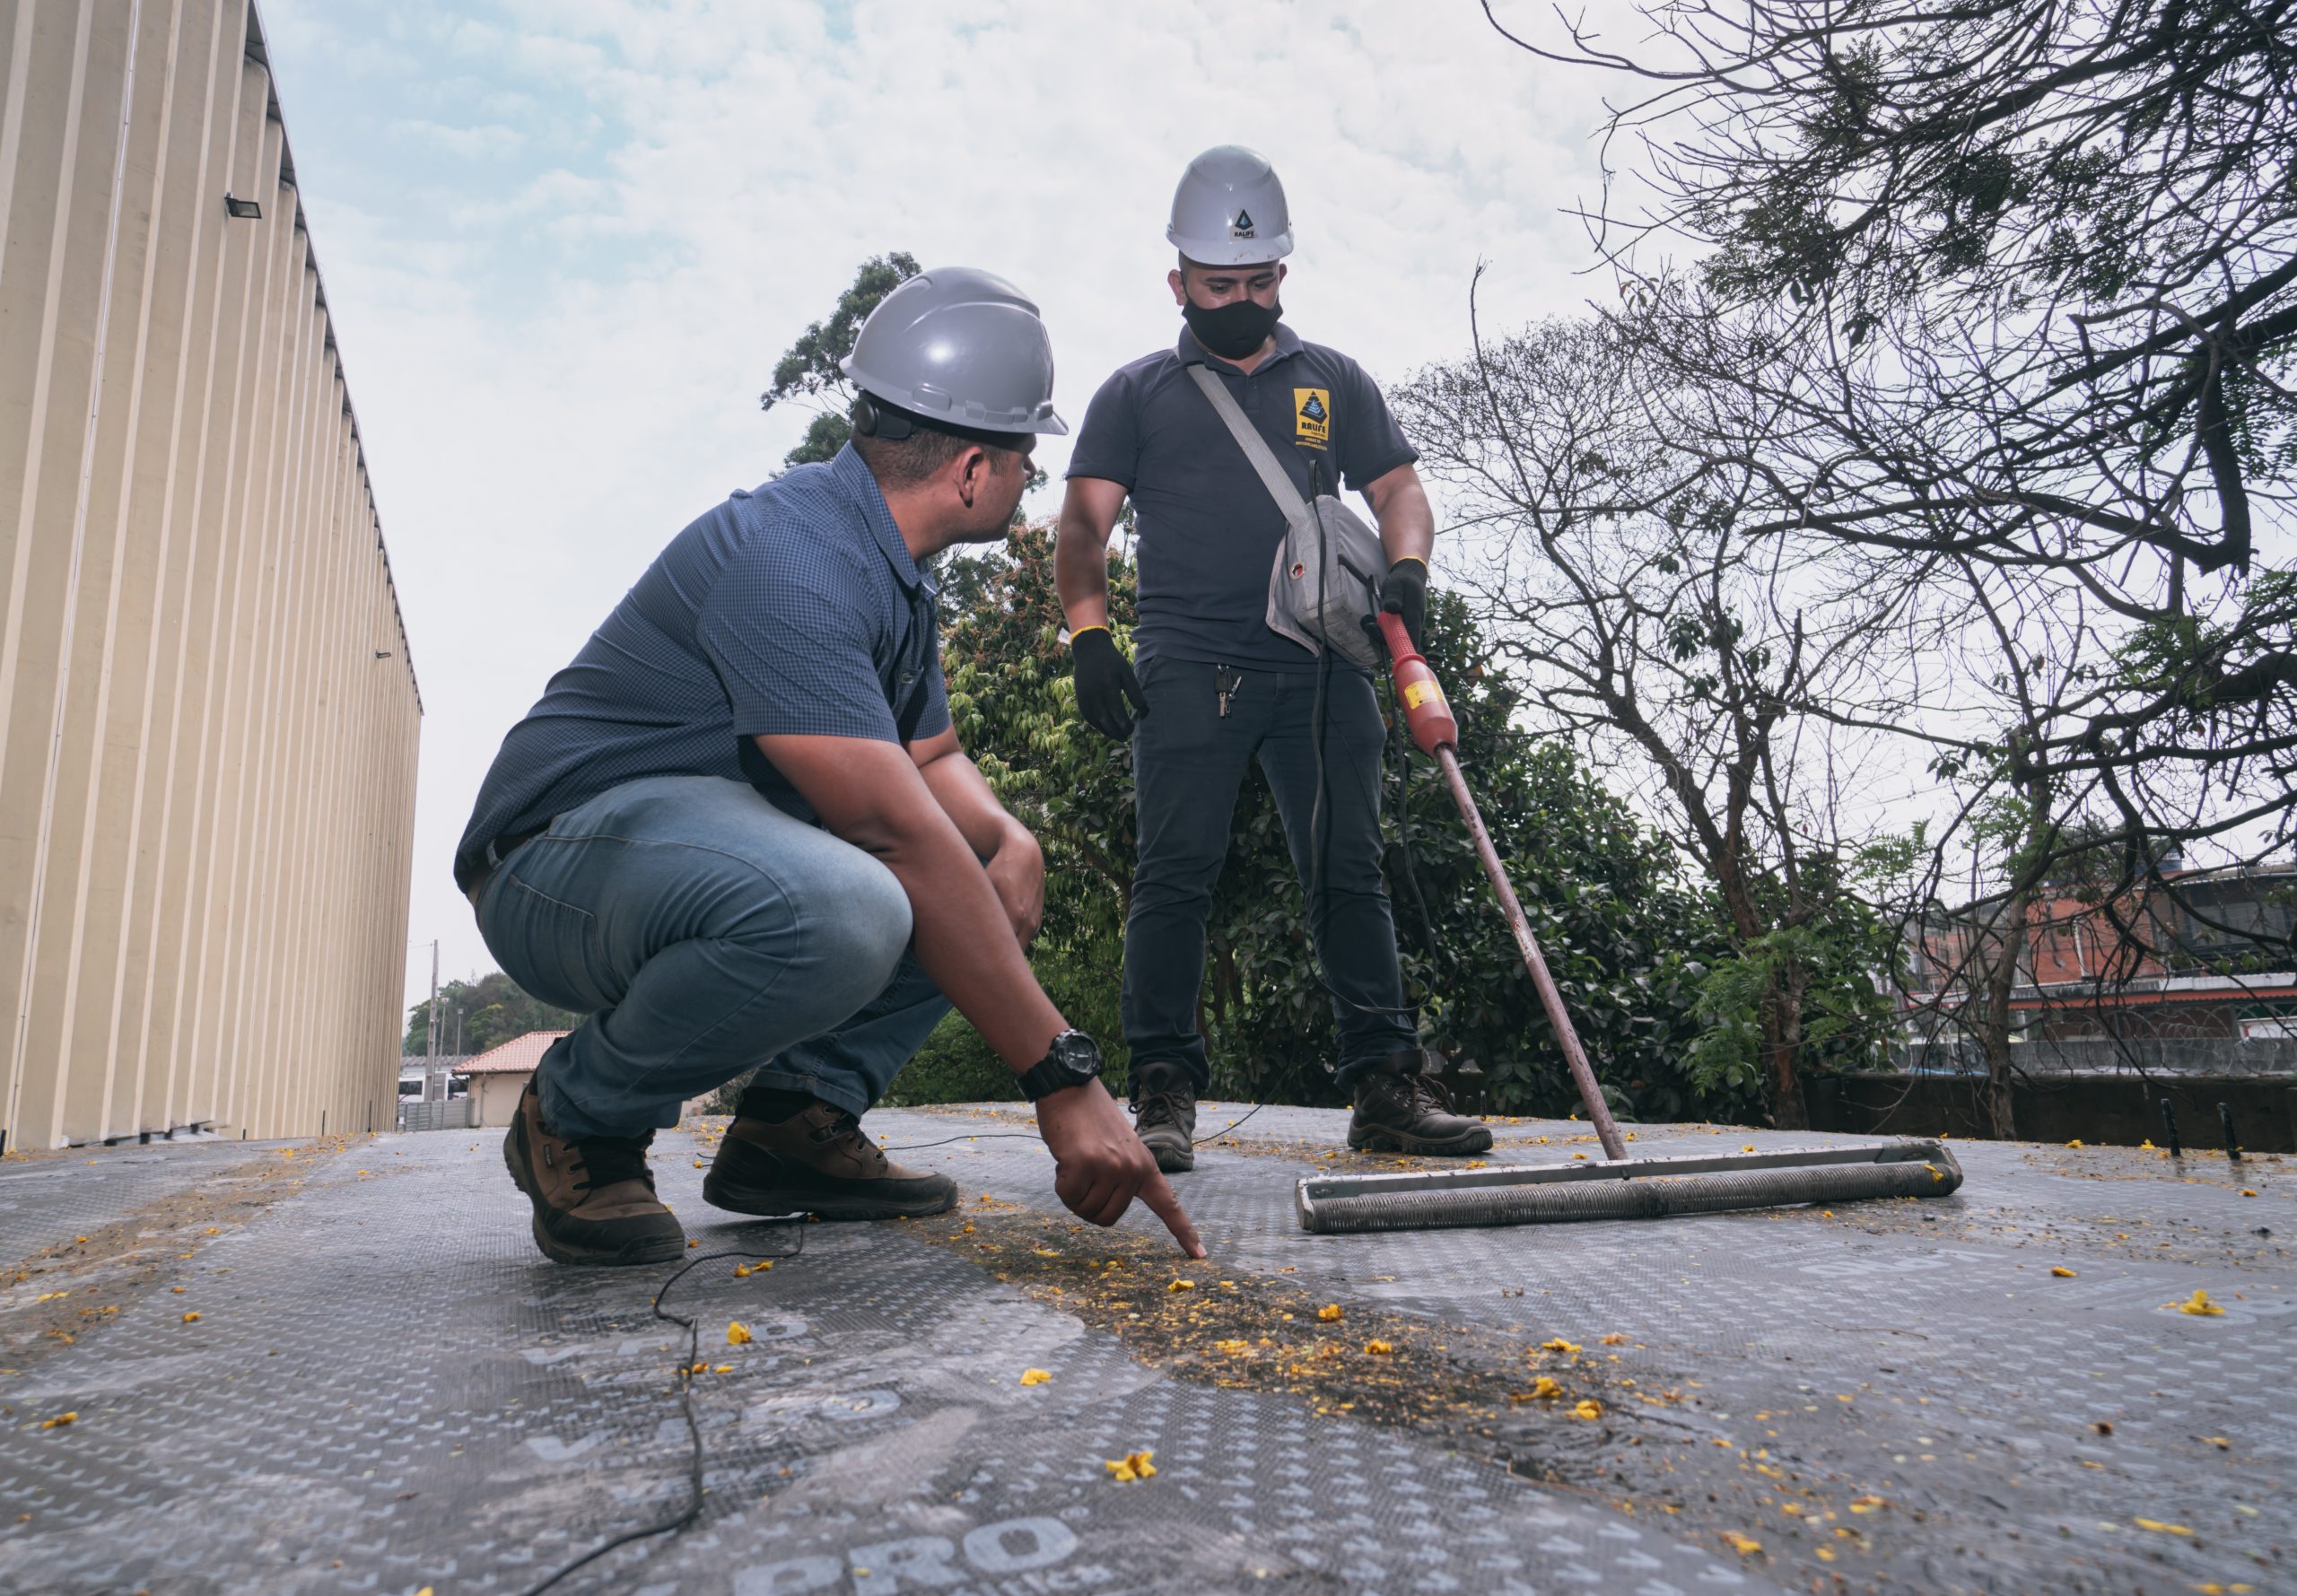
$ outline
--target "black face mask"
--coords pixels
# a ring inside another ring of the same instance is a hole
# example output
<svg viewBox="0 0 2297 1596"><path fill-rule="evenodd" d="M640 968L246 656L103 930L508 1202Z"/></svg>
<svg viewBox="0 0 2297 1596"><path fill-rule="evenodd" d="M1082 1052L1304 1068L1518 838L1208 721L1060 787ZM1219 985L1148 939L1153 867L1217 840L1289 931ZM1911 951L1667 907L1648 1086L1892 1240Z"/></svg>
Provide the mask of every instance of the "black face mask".
<svg viewBox="0 0 2297 1596"><path fill-rule="evenodd" d="M1265 342L1283 313L1280 304L1264 307L1248 297L1215 308L1200 307L1191 297L1183 305L1185 322L1199 343L1213 354L1233 361L1251 356Z"/></svg>

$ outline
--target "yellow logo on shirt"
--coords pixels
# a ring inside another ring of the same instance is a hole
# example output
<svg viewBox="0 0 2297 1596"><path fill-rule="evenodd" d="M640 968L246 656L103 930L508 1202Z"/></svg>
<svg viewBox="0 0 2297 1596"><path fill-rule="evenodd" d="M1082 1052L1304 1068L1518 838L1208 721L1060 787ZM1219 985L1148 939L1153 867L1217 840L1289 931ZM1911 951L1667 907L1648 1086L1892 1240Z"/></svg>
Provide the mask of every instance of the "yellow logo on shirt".
<svg viewBox="0 0 2297 1596"><path fill-rule="evenodd" d="M1315 388L1295 388L1297 441L1323 449L1328 445L1331 422L1328 390Z"/></svg>

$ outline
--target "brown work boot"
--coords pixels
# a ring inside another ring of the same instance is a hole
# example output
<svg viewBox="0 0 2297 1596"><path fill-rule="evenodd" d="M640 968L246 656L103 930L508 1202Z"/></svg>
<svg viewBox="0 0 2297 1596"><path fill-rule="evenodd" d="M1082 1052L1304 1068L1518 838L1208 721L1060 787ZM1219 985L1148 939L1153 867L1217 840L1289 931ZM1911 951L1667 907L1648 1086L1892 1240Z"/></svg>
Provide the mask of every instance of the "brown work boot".
<svg viewBox="0 0 2297 1596"><path fill-rule="evenodd" d="M764 1217L808 1212L828 1221L923 1217L945 1212L956 1204L958 1189L947 1176L895 1165L860 1128L857 1115L800 1093L754 1086L744 1093L703 1182L703 1196L714 1207Z"/></svg>
<svg viewBox="0 0 2297 1596"><path fill-rule="evenodd" d="M645 1154L653 1133L638 1138L563 1138L545 1126L537 1081L530 1077L503 1142L504 1158L512 1178L534 1205L533 1234L543 1253L557 1262L572 1264L633 1265L665 1262L680 1257L686 1245L682 1225L657 1197Z"/></svg>
<svg viewBox="0 0 2297 1596"><path fill-rule="evenodd" d="M1159 1170L1166 1174L1192 1171L1196 1099L1194 1085L1184 1066L1174 1061L1157 1060L1136 1066L1131 1074L1131 1105L1135 1115L1136 1133L1154 1156Z"/></svg>
<svg viewBox="0 0 2297 1596"><path fill-rule="evenodd" d="M1454 1113L1442 1086L1424 1073L1424 1056L1417 1048L1401 1050L1367 1069L1353 1086L1354 1107L1347 1138L1350 1149L1442 1156L1463 1156L1488 1151L1494 1142L1489 1129L1476 1120Z"/></svg>

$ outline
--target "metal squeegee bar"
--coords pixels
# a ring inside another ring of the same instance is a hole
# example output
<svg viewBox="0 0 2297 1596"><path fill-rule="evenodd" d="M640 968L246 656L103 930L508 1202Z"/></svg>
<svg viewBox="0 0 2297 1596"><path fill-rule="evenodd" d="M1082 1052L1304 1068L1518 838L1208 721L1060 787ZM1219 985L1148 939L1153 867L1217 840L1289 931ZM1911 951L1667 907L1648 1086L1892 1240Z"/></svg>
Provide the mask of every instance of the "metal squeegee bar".
<svg viewBox="0 0 2297 1596"><path fill-rule="evenodd" d="M1300 1182L1295 1200L1303 1229L1321 1234L1444 1226L1454 1227L1654 1217L1795 1204L1948 1196L1962 1183L1960 1166L1941 1143L1917 1139L1865 1147L1718 1156L1694 1156L1597 1164L1349 1177L1312 1177Z"/></svg>

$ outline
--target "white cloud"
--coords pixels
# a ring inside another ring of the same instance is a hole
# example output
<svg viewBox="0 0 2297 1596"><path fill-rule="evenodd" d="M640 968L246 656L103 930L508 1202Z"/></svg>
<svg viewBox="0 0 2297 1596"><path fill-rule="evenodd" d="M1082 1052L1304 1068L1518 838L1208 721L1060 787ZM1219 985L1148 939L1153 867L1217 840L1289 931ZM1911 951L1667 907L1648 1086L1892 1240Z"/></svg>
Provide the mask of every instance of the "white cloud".
<svg viewBox="0 0 2297 1596"><path fill-rule="evenodd" d="M266 0L274 67L366 439L426 705L411 936L442 938L450 972L491 966L446 866L497 741L671 535L730 489L769 475L806 418L755 406L775 356L832 302L862 257L890 249L1000 271L1040 300L1056 340L1060 406L1073 423L1104 374L1175 336L1163 227L1172 187L1187 158L1213 143L1245 142L1270 154L1286 180L1300 241L1286 297L1291 323L1392 380L1464 348L1469 275L1489 258L1483 313L1495 325L1573 307L1598 287L1571 204L1593 196L1601 81L1542 63L1506 44L1471 5L1323 7L1192 0L1123 7L1015 0L947 7L867 0L848 6L554 0L360 13L325 0ZM1067 446L1049 439L1038 456L1058 476Z"/></svg>
<svg viewBox="0 0 2297 1596"><path fill-rule="evenodd" d="M462 159L497 157L517 152L526 144L526 135L517 128L499 123L457 126L417 118L393 123L389 129L392 134L427 144Z"/></svg>

